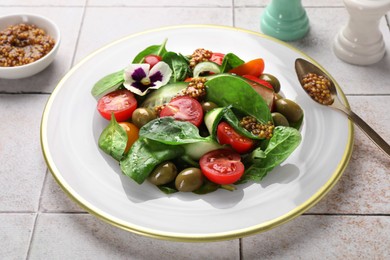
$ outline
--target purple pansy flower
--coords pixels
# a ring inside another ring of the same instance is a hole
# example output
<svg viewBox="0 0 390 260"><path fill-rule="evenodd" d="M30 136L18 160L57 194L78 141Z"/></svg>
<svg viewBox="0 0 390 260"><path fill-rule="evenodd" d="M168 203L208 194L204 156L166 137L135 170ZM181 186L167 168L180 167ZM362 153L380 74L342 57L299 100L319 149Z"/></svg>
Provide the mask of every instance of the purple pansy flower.
<svg viewBox="0 0 390 260"><path fill-rule="evenodd" d="M146 95L149 89L157 89L164 85L168 83L172 73L172 71L167 63L161 61L156 64L150 69L150 64L130 64L124 71L124 78L125 80L124 85L127 89L136 94L141 96Z"/></svg>

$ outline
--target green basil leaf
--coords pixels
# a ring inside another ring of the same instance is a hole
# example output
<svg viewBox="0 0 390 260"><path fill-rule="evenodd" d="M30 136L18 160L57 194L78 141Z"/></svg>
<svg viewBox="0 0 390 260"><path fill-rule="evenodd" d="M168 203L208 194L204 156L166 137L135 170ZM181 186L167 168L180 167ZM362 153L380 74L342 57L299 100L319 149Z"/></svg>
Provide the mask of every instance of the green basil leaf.
<svg viewBox="0 0 390 260"><path fill-rule="evenodd" d="M190 73L191 69L190 71L189 65L187 60L183 55L172 52L166 52L163 57L163 61L167 63L172 70L171 82L180 82L185 80Z"/></svg>
<svg viewBox="0 0 390 260"><path fill-rule="evenodd" d="M269 141L267 148L263 151L259 148L253 151L250 156L248 162L246 162L246 170L244 176L240 182L248 180L252 180L259 181L264 178L267 174L269 172L279 165L290 156L293 151L297 148L301 141L301 135L299 131L291 127L287 127L279 126L274 129L273 137Z"/></svg>
<svg viewBox="0 0 390 260"><path fill-rule="evenodd" d="M236 55L232 53L229 53L225 55L221 65L220 67L221 73L225 73L234 68L245 63L245 62Z"/></svg>
<svg viewBox="0 0 390 260"><path fill-rule="evenodd" d="M216 103L219 107L230 105L244 115L249 115L254 117L260 122L265 124L272 120L272 116L268 106L264 99L243 79L239 77L228 74L221 74L218 76L214 77L206 82L207 91L206 100Z"/></svg>
<svg viewBox="0 0 390 260"><path fill-rule="evenodd" d="M157 55L162 57L167 51L166 49L166 45L167 39L165 39L163 43L160 45L153 45L148 47L136 55L137 56L133 59L132 63L138 64L139 63L143 63L145 56L153 54L153 55Z"/></svg>
<svg viewBox="0 0 390 260"><path fill-rule="evenodd" d="M199 142L207 140L206 138L200 136L199 130L196 126L191 123L184 121L180 121L176 120L172 117L161 117L163 118L158 118L151 121L142 127L139 132L139 137L150 139L162 143L172 145L177 145L193 143Z"/></svg>
<svg viewBox="0 0 390 260"><path fill-rule="evenodd" d="M157 165L165 161L174 159L180 156L184 153L184 149L180 146L172 146L151 140L142 138L139 138L132 146L129 152L120 162L120 166L123 173L131 178L139 184L143 183Z"/></svg>
<svg viewBox="0 0 390 260"><path fill-rule="evenodd" d="M108 126L104 129L99 138L98 142L98 146L106 153L110 155L115 159L119 161L123 156L127 143L128 138L126 132L117 122L115 118L114 114L112 114L110 122Z"/></svg>
<svg viewBox="0 0 390 260"><path fill-rule="evenodd" d="M91 91L91 93L94 97L99 98L102 96L118 89L124 81L124 70L120 70L120 71L115 72L108 75L102 78L97 82L96 82Z"/></svg>

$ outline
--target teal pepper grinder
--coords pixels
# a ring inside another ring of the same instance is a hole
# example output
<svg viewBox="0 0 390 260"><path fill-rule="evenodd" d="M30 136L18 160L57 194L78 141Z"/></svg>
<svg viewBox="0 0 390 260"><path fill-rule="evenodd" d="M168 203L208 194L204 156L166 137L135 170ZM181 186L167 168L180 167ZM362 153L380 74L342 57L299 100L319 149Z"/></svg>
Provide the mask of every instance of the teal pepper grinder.
<svg viewBox="0 0 390 260"><path fill-rule="evenodd" d="M261 31L265 34L279 39L285 41L290 41L297 40L305 36L309 29L309 20L307 16L306 12L302 5L301 0L271 0L270 4L266 7L264 12L261 18Z"/></svg>

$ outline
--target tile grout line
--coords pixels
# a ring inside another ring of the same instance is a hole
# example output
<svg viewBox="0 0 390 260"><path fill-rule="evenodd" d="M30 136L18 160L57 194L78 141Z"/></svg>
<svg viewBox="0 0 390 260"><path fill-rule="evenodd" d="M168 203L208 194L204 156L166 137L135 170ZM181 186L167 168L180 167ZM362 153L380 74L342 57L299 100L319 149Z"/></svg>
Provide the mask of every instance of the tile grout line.
<svg viewBox="0 0 390 260"><path fill-rule="evenodd" d="M41 205L42 197L45 185L47 179L48 171L48 167L46 167L45 173L45 177L44 177L42 186L38 202L38 208L36 212L33 213L35 213L35 217L29 241L28 248L26 255L26 259L29 259L30 253L31 255L31 250L32 242L33 242L36 229L37 223L38 218L41 212Z"/></svg>
<svg viewBox="0 0 390 260"><path fill-rule="evenodd" d="M85 0L85 4L84 4L82 16L80 26L78 33L77 39L75 44L74 49L75 50L70 64L70 67L74 66L75 58L76 56L79 43L82 29L83 27L85 16L88 4L88 0Z"/></svg>

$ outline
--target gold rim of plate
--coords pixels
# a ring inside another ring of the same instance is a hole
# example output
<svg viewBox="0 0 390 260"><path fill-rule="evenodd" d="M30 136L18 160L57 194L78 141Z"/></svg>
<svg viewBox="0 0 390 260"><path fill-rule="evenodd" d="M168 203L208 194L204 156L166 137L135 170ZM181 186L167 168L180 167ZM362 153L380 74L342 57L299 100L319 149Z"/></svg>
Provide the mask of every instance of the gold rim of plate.
<svg viewBox="0 0 390 260"><path fill-rule="evenodd" d="M289 212L275 219L248 228L225 232L206 234L198 234L184 235L180 233L163 232L135 225L131 225L120 220L101 211L73 192L72 188L64 183L60 173L51 157L47 152L48 146L46 131L47 127L48 113L57 94L64 83L81 65L98 53L122 41L145 34L169 30L188 28L209 28L230 30L242 32L271 40L277 43L285 46L300 54L323 70L335 83L338 93L348 108L349 104L339 85L323 67L306 54L285 42L263 34L245 29L227 26L213 25L181 25L179 26L170 26L153 29L129 35L112 42L98 49L84 58L69 71L60 81L53 91L46 104L42 115L40 137L41 145L44 157L50 171L57 182L64 191L70 197L83 208L91 214L107 222L112 225L131 232L153 238L175 241L186 242L207 242L227 240L240 238L267 231L285 223L299 216L317 203L330 191L340 178L348 164L352 153L354 129L352 121L348 121L348 142L343 155L336 169L329 180L314 194L305 202Z"/></svg>

